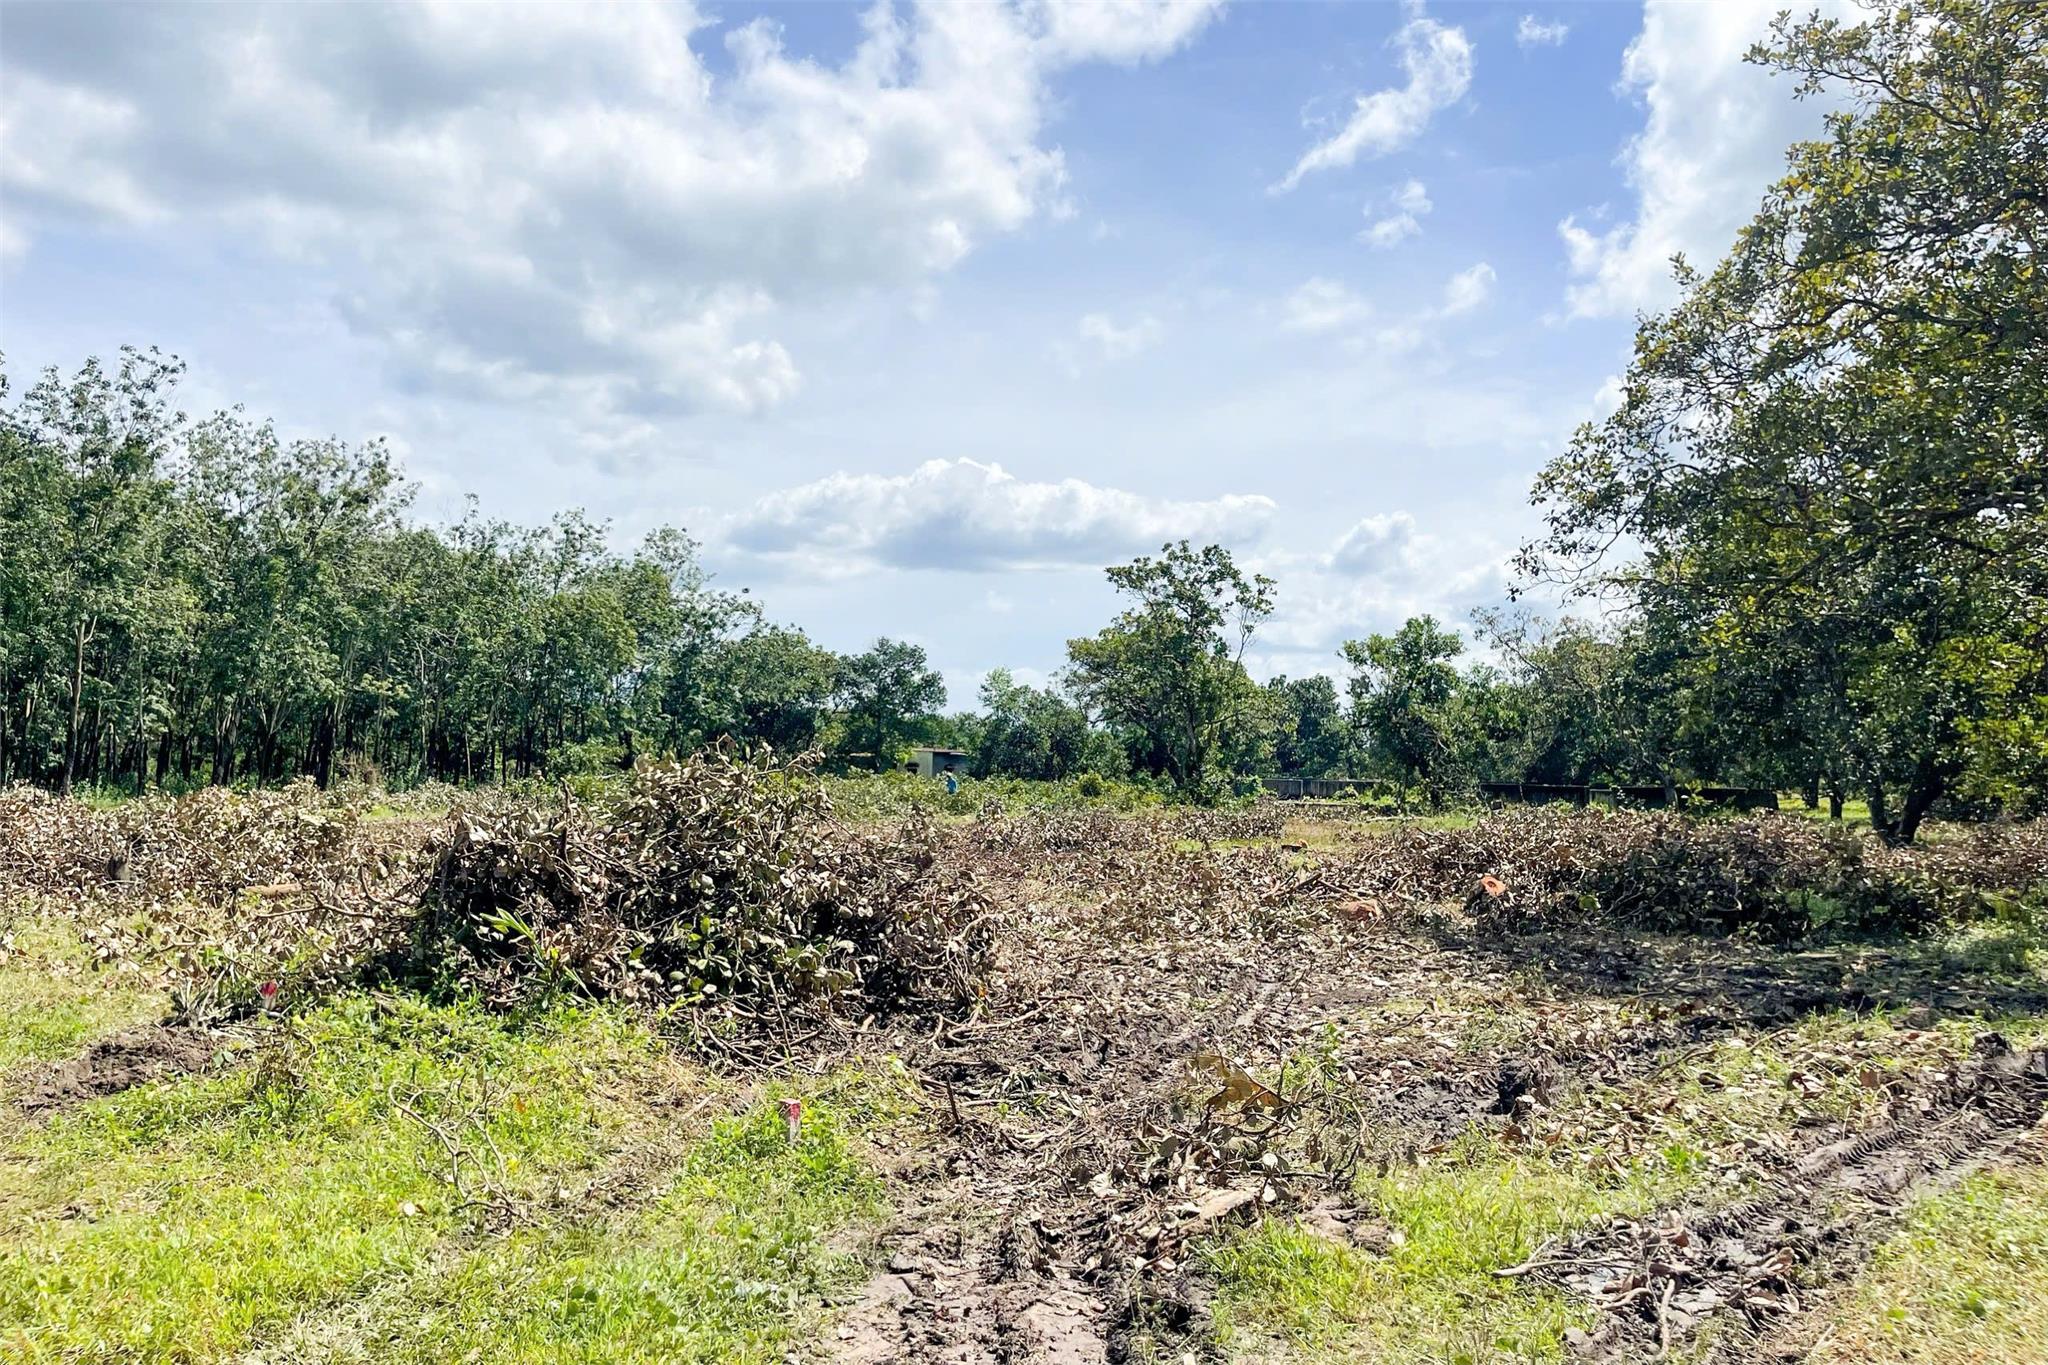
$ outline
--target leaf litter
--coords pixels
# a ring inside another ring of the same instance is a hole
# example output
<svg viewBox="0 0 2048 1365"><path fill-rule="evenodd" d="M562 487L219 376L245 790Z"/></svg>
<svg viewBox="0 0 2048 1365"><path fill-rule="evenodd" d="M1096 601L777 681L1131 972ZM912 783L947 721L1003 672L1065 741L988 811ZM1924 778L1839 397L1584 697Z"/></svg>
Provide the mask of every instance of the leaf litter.
<svg viewBox="0 0 2048 1365"><path fill-rule="evenodd" d="M1664 1352L1715 1323L1741 1323L1731 1342L1783 1331L1829 1282L1849 1273L1905 1192L1997 1154L2041 1114L2040 1054L1994 1046L1949 1070L1926 1048L1916 1070L1887 1070L1796 1037L1798 1021L1820 1013L1914 1008L1928 1017L2048 1010L2040 981L1975 975L1913 950L1623 934L1588 917L1655 929L1748 924L1799 878L1877 886L1918 917L2042 877L2048 841L2027 826L1907 855L1844 847L1786 821L1689 826L1666 817L1507 812L1468 830L1343 829L1326 848L1275 843L1274 814L1145 817L1086 810L991 814L964 825L846 826L793 771L716 754L641 774L621 802L487 803L439 822L376 827L300 791L249 814L221 800L148 803L115 819L12 792L0 801L1 865L40 896L76 893L80 921L106 927L104 957L153 955L185 972L195 1021L282 1012L350 980L453 985L509 1007L562 990L647 1004L708 1060L750 1073L891 1056L923 1085L930 1128L887 1156L898 1213L880 1238L882 1270L828 1332L823 1356L840 1361L1087 1362L1206 1352L1209 1295L1197 1248L1236 1223L1280 1215L1376 1256L1400 1237L1353 1195L1359 1176L1433 1161L1463 1135L1618 1166L1695 1125L1692 1102L1649 1103L1643 1085L1719 1046L1762 1040L1797 1051L1769 1121L1707 1146L1729 1197L1587 1231L1517 1270L1609 1309L1587 1352ZM1869 1101L1849 1120L1822 1112L1846 1075Z"/></svg>

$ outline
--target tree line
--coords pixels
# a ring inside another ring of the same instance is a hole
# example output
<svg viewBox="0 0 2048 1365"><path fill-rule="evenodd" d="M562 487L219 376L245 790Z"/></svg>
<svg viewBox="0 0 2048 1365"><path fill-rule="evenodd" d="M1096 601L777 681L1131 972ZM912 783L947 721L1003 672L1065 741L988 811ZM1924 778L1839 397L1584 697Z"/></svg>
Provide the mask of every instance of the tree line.
<svg viewBox="0 0 2048 1365"><path fill-rule="evenodd" d="M941 714L946 689L919 647L893 640L841 657L710 582L684 532L664 528L625 553L580 513L528 528L471 515L446 528L410 520L408 488L383 445L285 439L238 411L190 422L170 406L179 363L152 350L41 377L16 400L0 372L0 781L149 787L378 771L391 780L499 781L635 761L724 739L887 767L913 741L967 748L984 775L1141 777L1198 797L1229 790L1251 774L1381 775L1438 800L1477 780L1797 785L1813 800L1863 797L1881 836L1904 842L1941 803L1980 812L2036 810L2048 794L2048 293L2040 266L2048 181L2048 6L1990 0L1912 0L1859 21L1782 18L1751 60L1839 103L1711 273L1678 261L1679 303L1641 322L1619 409L1582 429L1533 486L1544 529L1519 554L1522 585L1558 587L1602 625L1495 612L1476 622L1487 657L1470 661L1465 638L1429 617L1341 646L1341 675L1254 682L1243 658L1275 604L1272 580L1242 571L1224 548L1180 543L1107 571L1126 606L1102 631L1070 641L1066 670L1046 688L991 673L973 713Z"/></svg>
<svg viewBox="0 0 2048 1365"><path fill-rule="evenodd" d="M92 360L68 378L50 371L0 414L0 781L140 787L311 776L324 784L347 764L397 780L500 781L692 748L721 735L795 751L816 744L828 719L874 751L891 747L905 719L936 707L944 684L915 648L886 641L844 658L765 618L748 596L714 589L682 531L658 529L628 554L611 549L605 528L574 512L530 528L470 515L448 528L408 521L409 492L383 445L287 439L236 411L191 423L169 406L177 361L129 350L112 369Z"/></svg>
<svg viewBox="0 0 2048 1365"><path fill-rule="evenodd" d="M665 527L621 554L601 526L572 511L536 528L470 516L443 528L409 520L409 491L383 445L288 439L237 411L191 422L171 407L179 363L154 352L126 351L111 368L90 360L73 376L45 373L16 401L0 402L0 780L129 789L374 774L387 782L492 782L612 767L725 739L788 753L822 747L855 766L891 768L914 741L968 750L977 775L1059 780L1084 773L1149 781L1198 798L1227 792L1253 774L1386 775L1437 800L1479 777L1566 781L1655 776L1657 758L1629 748L1616 677L1624 647L1569 626L1517 647L1513 668L1454 669L1464 642L1429 618L1344 646L1348 687L1322 675L1256 684L1242 656L1273 607L1273 582L1241 572L1226 549L1178 544L1107 572L1130 606L1100 633L1070 642L1068 670L1051 686L1031 687L998 669L982 684L979 711L944 714L945 684L918 645L887 639L844 657L767 618L754 597L713 586L685 533Z"/></svg>

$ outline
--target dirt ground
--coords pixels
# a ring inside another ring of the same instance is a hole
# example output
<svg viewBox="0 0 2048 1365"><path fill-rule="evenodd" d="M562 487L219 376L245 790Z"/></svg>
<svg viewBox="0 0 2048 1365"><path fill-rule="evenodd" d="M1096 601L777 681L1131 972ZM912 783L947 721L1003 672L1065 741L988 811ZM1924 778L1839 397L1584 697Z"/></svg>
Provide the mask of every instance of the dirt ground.
<svg viewBox="0 0 2048 1365"><path fill-rule="evenodd" d="M749 1086L766 1076L883 1068L910 1078L918 1103L861 1138L890 1212L859 1238L872 1277L814 1310L817 1338L794 1357L818 1365L1018 1365L1379 1359L1338 1332L1297 1354L1281 1328L1254 1342L1223 1329L1234 1287L1214 1253L1261 1227L1284 1224L1368 1270L1403 1255L1402 1218L1373 1192L1417 1173L1548 1172L1592 1193L1553 1233L1480 1271L1499 1293L1560 1296L1574 1317L1560 1339L1570 1360L1801 1360L1914 1200L1982 1170L2048 1162L2048 980L2022 950L1925 939L1797 945L1614 929L1508 933L1458 902L1387 908L1346 885L1344 852L1377 835L1359 828L1167 829L1106 816L1052 821L990 820L952 830L934 873L970 885L1001 925L986 983L966 1011L819 1010L770 1019L752 1037L703 1042L706 1060ZM163 1025L113 1034L29 1074L10 1105L31 1123L144 1083L235 1065L228 1033ZM650 1191L683 1159L656 1140Z"/></svg>
<svg viewBox="0 0 2048 1365"><path fill-rule="evenodd" d="M15 1102L20 1111L27 1116L42 1116L167 1077L203 1071L227 1047L226 1041L208 1032L186 1027L158 1026L125 1032L93 1042L79 1055L48 1067Z"/></svg>
<svg viewBox="0 0 2048 1365"><path fill-rule="evenodd" d="M1809 1311L1850 1280L1913 1195L1990 1163L2041 1159L2048 1051L2013 1043L1980 1020L2048 1015L2048 986L2037 977L1977 972L1915 945L1782 949L1735 941L1600 934L1499 935L1450 908L1398 922L1337 901L1289 918L1103 912L1084 874L1057 886L1027 857L999 890L1031 907L1009 936L991 990L971 1019L918 1032L857 1027L838 1032L818 1055L884 1051L901 1058L925 1087L934 1124L888 1155L896 1217L882 1237L878 1274L833 1326L820 1358L848 1365L930 1361L961 1365L1217 1359L1201 1243L1259 1216L1287 1218L1371 1255L1390 1233L1354 1192L1359 1172L1401 1168L1464 1141L1503 1147L1584 1139L1589 1103L1656 1106L1658 1088L1722 1044L1770 1046L1789 1060L1785 1096L1815 1099L1847 1073L1862 1096L1851 1110L1773 1100L1745 1142L1715 1146L1712 1190L1581 1231L1498 1273L1556 1286L1601 1311L1595 1331L1572 1330L1570 1348L1586 1360L1797 1358ZM1807 1040L1810 1020L1878 1020L1904 1064L1878 1074L1832 1044ZM1625 1156L1651 1125L1626 1119L1591 1135Z"/></svg>

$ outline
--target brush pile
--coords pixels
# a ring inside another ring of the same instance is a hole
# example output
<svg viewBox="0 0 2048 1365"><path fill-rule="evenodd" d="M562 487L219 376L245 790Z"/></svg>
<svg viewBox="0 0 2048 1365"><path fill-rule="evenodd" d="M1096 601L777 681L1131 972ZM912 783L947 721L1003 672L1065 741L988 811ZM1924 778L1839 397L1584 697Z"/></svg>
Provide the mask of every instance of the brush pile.
<svg viewBox="0 0 2048 1365"><path fill-rule="evenodd" d="M995 939L994 920L966 875L932 876L936 850L933 830L915 820L892 832L850 830L833 819L825 791L807 772L713 753L641 769L616 799L457 816L426 883L403 970L509 1005L553 989L640 1002L725 1007L736 1011L857 992L870 1008L905 1008L970 999L978 987Z"/></svg>
<svg viewBox="0 0 2048 1365"><path fill-rule="evenodd" d="M1963 848L1888 849L1838 828L1775 816L1705 821L1675 814L1525 809L1491 813L1469 829L1408 828L1357 846L1320 878L1346 895L1415 903L1465 900L1483 921L1502 927L1601 921L1664 929L1750 930L1784 938L1820 930L1916 929L1946 919L1971 917L2048 886L2048 839L2030 826L1980 829Z"/></svg>
<svg viewBox="0 0 2048 1365"><path fill-rule="evenodd" d="M149 905L229 906L253 893L260 898L338 898L386 877L405 839L404 832L365 825L361 803L339 799L302 780L280 790L241 792L212 787L181 798L151 797L100 808L21 786L0 790L0 891Z"/></svg>

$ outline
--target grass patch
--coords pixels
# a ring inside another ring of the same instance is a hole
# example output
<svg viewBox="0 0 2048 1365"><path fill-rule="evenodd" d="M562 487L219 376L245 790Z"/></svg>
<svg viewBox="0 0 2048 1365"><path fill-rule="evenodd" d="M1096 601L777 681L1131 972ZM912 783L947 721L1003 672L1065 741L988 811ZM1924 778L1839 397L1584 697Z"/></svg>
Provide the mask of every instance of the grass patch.
<svg viewBox="0 0 2048 1365"><path fill-rule="evenodd" d="M1980 1023L1956 1020L1932 1030L1899 1030L1883 1015L1815 1014L1766 1036L1722 1038L1621 1083L1572 1091L1524 1120L1526 1136L1511 1145L1495 1128L1470 1128L1446 1150L1359 1180L1354 1190L1361 1210L1392 1231L1385 1249L1373 1252L1332 1241L1290 1220L1271 1219L1214 1242L1201 1253L1220 1286L1215 1320L1223 1347L1251 1358L1276 1341L1299 1361L1482 1362L1562 1361L1567 1328L1590 1325L1592 1311L1552 1288L1492 1273L1529 1257L1547 1239L1683 1201L1724 1202L1748 1194L1758 1173L1746 1154L1785 1143L1795 1130L1823 1118L1866 1120L1884 1103L1885 1088L1909 1071L1949 1063L1965 1052ZM1463 1022L1460 1043L1478 1026L1490 1051L1515 1020L1481 1011Z"/></svg>
<svg viewBox="0 0 2048 1365"><path fill-rule="evenodd" d="M144 1086L68 1113L9 1142L0 1163L0 1357L25 1361L107 1358L168 1362L210 1359L242 1347L265 1325L348 1295L369 1278L413 1268L440 1238L474 1222L478 1197L520 1197L563 1171L596 1163L633 1110L606 1087L633 1077L646 1085L661 1066L650 1037L604 1012L562 1011L515 1030L471 1008L433 1009L351 996L283 1028L260 1050L258 1062L233 1075Z"/></svg>
<svg viewBox="0 0 2048 1365"><path fill-rule="evenodd" d="M7 1076L21 1067L66 1058L96 1039L156 1020L167 1006L164 994L135 971L99 970L91 952L67 925L42 919L17 924L5 934L5 953L0 955L0 1093L5 1093Z"/></svg>
<svg viewBox="0 0 2048 1365"><path fill-rule="evenodd" d="M717 1124L656 1203L616 1223L528 1230L489 1243L443 1272L405 1287L361 1332L290 1353L292 1359L325 1361L428 1362L478 1358L498 1362L765 1362L785 1360L792 1342L814 1322L821 1297L862 1274L861 1258L832 1239L850 1221L880 1208L879 1186L845 1135L850 1116L814 1098L807 1103L800 1139L790 1143L773 1101Z"/></svg>
<svg viewBox="0 0 2048 1365"><path fill-rule="evenodd" d="M1927 1365L1997 1365L2038 1358L2048 1337L2048 1167L2032 1164L1974 1174L1949 1190L1922 1198L1913 1206L1902 1229L1880 1248L1852 1295L1832 1312L1828 1333L1812 1358L1820 1362L1923 1362Z"/></svg>
<svg viewBox="0 0 2048 1365"><path fill-rule="evenodd" d="M1203 1259L1220 1284L1215 1325L1226 1350L1250 1350L1262 1339L1281 1338L1304 1359L1397 1362L1559 1361L1567 1327L1588 1325L1592 1313L1553 1289L1491 1273L1529 1257L1546 1238L1623 1214L1639 1214L1656 1205L1684 1175L1655 1159L1601 1170L1546 1154L1503 1155L1497 1143L1474 1134L1431 1164L1363 1178L1356 1189L1361 1207L1393 1230L1390 1245L1380 1254L1341 1245L1284 1220L1267 1220L1205 1248Z"/></svg>

